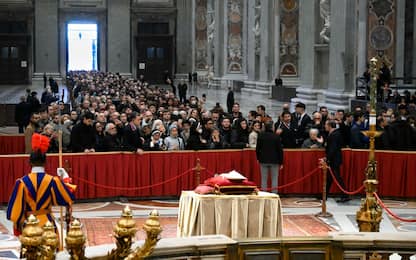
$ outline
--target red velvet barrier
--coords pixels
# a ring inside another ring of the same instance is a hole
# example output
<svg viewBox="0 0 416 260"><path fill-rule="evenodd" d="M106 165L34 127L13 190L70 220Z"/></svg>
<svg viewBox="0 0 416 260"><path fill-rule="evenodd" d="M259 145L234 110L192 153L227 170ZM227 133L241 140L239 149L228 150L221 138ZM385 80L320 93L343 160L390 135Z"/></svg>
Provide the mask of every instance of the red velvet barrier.
<svg viewBox="0 0 416 260"><path fill-rule="evenodd" d="M196 159L200 158L202 166L208 169L201 172L201 182L215 173L221 173L235 169L254 181L260 186L260 173L254 150L227 150L225 151L208 151L194 152L190 151L176 152L152 152L139 155L128 153L64 154L63 161L67 160L71 166L73 181L78 186L76 197L80 199L102 198L119 196L134 197L165 196L179 196L181 191L195 188L195 175L189 169L195 167ZM379 192L380 196L408 197L416 197L416 190L413 185L416 181L416 152L376 152L376 158L378 162ZM307 174L318 167L318 159L324 156L324 150L285 150L284 167L279 176L279 186L296 180ZM10 156L0 156L0 203L6 202L16 179L27 173L30 169L27 155L14 155ZM341 174L347 185L347 190L355 190L361 186L365 177L365 170L368 159L368 151L344 149L343 154L343 164L341 170ZM322 189L322 175L319 171L303 182L278 190L282 194L320 194ZM47 172L54 174L58 163L58 155L48 155ZM113 187L110 189L86 183L82 179L101 185ZM333 184L331 193L341 193ZM117 187L129 187L129 190L118 190ZM161 185L150 187L147 186L166 182ZM172 179L171 183L166 181Z"/></svg>
<svg viewBox="0 0 416 260"><path fill-rule="evenodd" d="M24 154L25 152L25 144L24 135L0 135L0 155L17 154Z"/></svg>

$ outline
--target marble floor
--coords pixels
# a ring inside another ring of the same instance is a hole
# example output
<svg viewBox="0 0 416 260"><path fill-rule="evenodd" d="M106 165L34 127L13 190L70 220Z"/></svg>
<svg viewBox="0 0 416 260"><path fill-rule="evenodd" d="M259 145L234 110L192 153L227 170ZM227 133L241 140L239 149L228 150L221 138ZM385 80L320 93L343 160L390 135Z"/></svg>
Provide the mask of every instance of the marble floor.
<svg viewBox="0 0 416 260"><path fill-rule="evenodd" d="M163 200L129 201L117 201L98 202L88 203L76 203L73 207L73 216L81 220L84 225L83 230L87 236L89 246L113 243L112 228L120 217L122 209L127 205L132 209L138 227L142 226L151 210L155 209L159 211L161 224L163 229L162 238L171 238L176 237L178 206L178 200ZM332 213L334 217L326 218L315 217L315 214L321 212L321 204L319 200L311 198L283 197L282 202L283 224L283 236L326 236L331 232L358 232L355 216L355 212L359 209L360 199L356 198L346 203L337 203L335 198L329 198L327 204L328 212ZM20 246L17 238L12 235L12 223L6 220L6 208L4 204L0 209L0 249L16 249ZM391 217L384 212L379 232L387 233L416 232L416 223L408 223L396 220ZM387 206L402 218L416 219L416 202L401 200L383 200ZM144 232L137 232L137 239L144 239ZM54 207L54 215L59 217L59 209Z"/></svg>

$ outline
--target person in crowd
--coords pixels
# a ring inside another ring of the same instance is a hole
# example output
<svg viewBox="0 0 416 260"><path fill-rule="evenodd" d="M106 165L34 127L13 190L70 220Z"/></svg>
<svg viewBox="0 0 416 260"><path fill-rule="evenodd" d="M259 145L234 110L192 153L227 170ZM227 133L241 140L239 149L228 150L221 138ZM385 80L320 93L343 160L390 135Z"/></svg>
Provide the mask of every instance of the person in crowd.
<svg viewBox="0 0 416 260"><path fill-rule="evenodd" d="M308 127L312 121L310 117L306 112L305 110L306 108L305 104L301 103L297 103L295 107L295 111L292 115L292 123L294 127L293 129L295 130L296 146L299 147L303 144L303 142L308 136Z"/></svg>
<svg viewBox="0 0 416 260"><path fill-rule="evenodd" d="M151 138L148 142L144 144L144 149L148 151L162 151L166 150L166 146L164 142L164 140L161 136L161 132L157 129L155 129L152 131Z"/></svg>
<svg viewBox="0 0 416 260"><path fill-rule="evenodd" d="M220 131L217 127L213 127L212 131L211 132L211 136L209 137L208 144L208 149L223 149L224 147L224 143L223 138L220 133Z"/></svg>
<svg viewBox="0 0 416 260"><path fill-rule="evenodd" d="M263 124L267 122L272 120L272 118L266 113L266 109L264 105L258 105L256 109L257 115L260 115L261 117L261 121Z"/></svg>
<svg viewBox="0 0 416 260"><path fill-rule="evenodd" d="M57 101L59 99L55 97L52 92L50 86L47 86L43 93L42 94L41 99L41 103L44 104L49 105L53 102Z"/></svg>
<svg viewBox="0 0 416 260"><path fill-rule="evenodd" d="M30 121L26 128L24 132L25 140L25 152L26 154L30 154L32 151L32 143L31 145L32 135L35 133L39 132L39 123L40 117L39 113L35 112L36 113L32 113L30 117Z"/></svg>
<svg viewBox="0 0 416 260"><path fill-rule="evenodd" d="M170 151L175 150L184 150L185 148L185 144L183 140L179 135L178 127L177 124L172 124L169 128L169 136L164 139L164 143L166 147L166 150Z"/></svg>
<svg viewBox="0 0 416 260"><path fill-rule="evenodd" d="M74 126L71 133L71 147L73 152L95 152L96 137L95 130L93 127L93 123L94 115L90 112L85 112L81 118L81 122Z"/></svg>
<svg viewBox="0 0 416 260"><path fill-rule="evenodd" d="M104 139L105 135L104 126L106 125L99 122L96 122L92 124L95 131L95 143L94 147L95 151L99 152L103 152L104 150Z"/></svg>
<svg viewBox="0 0 416 260"><path fill-rule="evenodd" d="M41 104L38 98L37 99L37 94L39 94L35 91L32 91L28 97L27 96L27 101L30 105L31 106L31 110L29 110L33 113L34 112L39 112L40 108L41 108Z"/></svg>
<svg viewBox="0 0 416 260"><path fill-rule="evenodd" d="M186 96L188 87L184 80L182 80L181 79L180 84L178 84L179 97L179 101L182 103L185 103L186 99Z"/></svg>
<svg viewBox="0 0 416 260"><path fill-rule="evenodd" d="M261 186L262 190L267 190L268 186L268 182L269 172L271 175L272 183L272 187L277 194L279 170L280 167L283 163L283 148L279 136L273 132L273 121L269 121L265 123L265 131L259 133L257 140L256 149L256 157L260 164L261 170Z"/></svg>
<svg viewBox="0 0 416 260"><path fill-rule="evenodd" d="M105 127L105 135L103 141L103 151L107 152L116 151L122 151L123 149L123 143L120 137L117 133L117 127L112 123L108 123Z"/></svg>
<svg viewBox="0 0 416 260"><path fill-rule="evenodd" d="M326 160L336 179L343 189L346 189L346 186L340 174L340 167L342 163L342 152L341 152L343 140L341 133L339 129L337 129L337 124L335 120L327 120L325 124L325 128L328 133L328 137L326 143L325 150L326 148ZM330 193L330 189L332 185L333 181L332 175L328 173L328 176L326 188L327 194ZM347 195L343 194L340 200L336 201L342 203L351 200Z"/></svg>
<svg viewBox="0 0 416 260"><path fill-rule="evenodd" d="M190 136L190 132L191 124L188 120L184 120L183 122L182 120L182 130L180 134L180 135L184 142L186 148L187 146L188 140Z"/></svg>
<svg viewBox="0 0 416 260"><path fill-rule="evenodd" d="M49 138L49 147L47 151L49 153L57 153L59 150L58 137L58 133L54 130L54 126L50 124L48 124L43 128L43 132L41 134Z"/></svg>
<svg viewBox="0 0 416 260"><path fill-rule="evenodd" d="M328 110L326 106L320 106L319 109L319 113L320 113L322 118L321 119L323 123L322 124L324 127L326 120L327 122L328 116Z"/></svg>
<svg viewBox="0 0 416 260"><path fill-rule="evenodd" d="M139 126L140 128L142 118L141 118L140 114L134 112L130 114L129 119L129 124L124 128L123 145L125 150L135 152L139 154L143 154L143 150L144 140L141 136Z"/></svg>
<svg viewBox="0 0 416 260"><path fill-rule="evenodd" d="M19 134L24 133L25 127L29 124L30 118L31 105L26 101L26 97L21 95L20 99L20 103L17 104L15 108L15 122L17 123L18 127L18 132Z"/></svg>
<svg viewBox="0 0 416 260"><path fill-rule="evenodd" d="M227 106L227 111L230 115L232 112L232 108L235 102L234 97L234 93L231 87L229 87L228 90L226 102Z"/></svg>
<svg viewBox="0 0 416 260"><path fill-rule="evenodd" d="M324 143L324 139L321 135L319 138L319 130L316 128L311 128L309 131L309 138L304 141L302 145L302 148L322 148Z"/></svg>
<svg viewBox="0 0 416 260"><path fill-rule="evenodd" d="M350 139L351 137L350 144L350 148L355 149L364 149L368 148L369 140L362 132L363 131L367 130L365 127L364 122L365 118L362 112L355 112L354 115L354 120L351 127L351 134Z"/></svg>
<svg viewBox="0 0 416 260"><path fill-rule="evenodd" d="M236 126L236 122L242 119L243 117L242 113L240 111L240 107L239 103L235 102L232 107L232 113L230 115L231 121L233 126Z"/></svg>
<svg viewBox="0 0 416 260"><path fill-rule="evenodd" d="M8 205L7 212L7 219L13 222L13 227L14 235L18 236L22 234L23 229L26 219L32 214L39 220L39 226L43 227L47 221L52 221L55 227L54 218L52 212L52 205L67 206L71 205L75 199L74 192L69 185L70 181L68 173L62 168L57 169L57 176L48 175L45 171L46 157L46 153L49 147L49 138L38 134L33 134L31 142L31 153L29 159L31 167L30 173L16 180Z"/></svg>
<svg viewBox="0 0 416 260"><path fill-rule="evenodd" d="M275 127L276 129L276 134L280 136L281 141L284 148L295 148L297 147L296 142L296 132L294 127L292 123L292 119L291 118L292 116L289 111L283 111L281 116L282 120L279 125Z"/></svg>
<svg viewBox="0 0 416 260"><path fill-rule="evenodd" d="M241 119L237 119L237 121L234 128L231 133L231 148L241 149L250 147L249 146L249 129L248 124L246 119L242 118Z"/></svg>
<svg viewBox="0 0 416 260"><path fill-rule="evenodd" d="M230 148L231 146L231 135L232 131L230 118L228 117L224 117L221 122L220 132L224 142L224 148Z"/></svg>
<svg viewBox="0 0 416 260"><path fill-rule="evenodd" d="M249 135L249 147L252 148L256 148L258 135L262 130L262 124L260 121L256 120L254 120L252 124L251 131Z"/></svg>
<svg viewBox="0 0 416 260"><path fill-rule="evenodd" d="M189 150L203 150L207 148L207 140L203 139L201 135L202 131L202 128L199 123L195 122L192 122L190 126L189 135L189 137L186 144L186 149Z"/></svg>

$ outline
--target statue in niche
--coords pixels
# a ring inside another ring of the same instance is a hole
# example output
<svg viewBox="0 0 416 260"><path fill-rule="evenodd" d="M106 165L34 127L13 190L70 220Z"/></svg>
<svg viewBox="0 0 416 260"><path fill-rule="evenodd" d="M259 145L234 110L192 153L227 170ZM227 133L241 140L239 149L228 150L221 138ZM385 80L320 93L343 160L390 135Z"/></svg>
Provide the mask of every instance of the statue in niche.
<svg viewBox="0 0 416 260"><path fill-rule="evenodd" d="M324 22L323 27L320 33L320 37L324 43L329 43L330 39L330 0L320 0L320 15Z"/></svg>
<svg viewBox="0 0 416 260"><path fill-rule="evenodd" d="M258 55L260 54L260 27L261 9L261 5L260 1L256 1L256 4L254 10L255 10L254 25L253 29L255 44L255 54Z"/></svg>
<svg viewBox="0 0 416 260"><path fill-rule="evenodd" d="M207 13L207 20L209 23L208 27L207 28L207 32L208 38L207 36L208 43L208 47L210 50L210 52L208 52L210 55L209 60L209 64L212 65L213 65L214 61L215 45L215 41L214 43L215 37L215 14L213 9L212 2L211 5L209 5Z"/></svg>

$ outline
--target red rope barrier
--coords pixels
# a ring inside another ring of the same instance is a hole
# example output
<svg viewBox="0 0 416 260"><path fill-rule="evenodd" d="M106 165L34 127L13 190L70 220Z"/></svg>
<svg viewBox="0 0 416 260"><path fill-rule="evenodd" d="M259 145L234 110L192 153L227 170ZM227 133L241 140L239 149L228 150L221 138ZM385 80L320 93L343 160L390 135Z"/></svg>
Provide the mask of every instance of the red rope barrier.
<svg viewBox="0 0 416 260"><path fill-rule="evenodd" d="M373 193L376 198L378 202L384 210L394 218L400 221L404 222L408 222L412 223L416 222L416 219L405 219L400 217L391 211L383 202L379 197L377 193L375 192Z"/></svg>
<svg viewBox="0 0 416 260"><path fill-rule="evenodd" d="M166 180L162 182L150 185L138 187L119 187L109 186L101 184L98 184L87 180L81 177L72 177L73 179L77 179L82 182L101 188L107 189L118 190L124 190L133 191L151 188L165 184L174 180L178 179L183 176L188 174L190 172L194 170L192 169L190 169L181 174Z"/></svg>
<svg viewBox="0 0 416 260"><path fill-rule="evenodd" d="M298 183L306 179L316 173L321 168L316 168L304 176L299 179L283 185L275 187L264 189L267 191L275 190L284 188Z"/></svg>
<svg viewBox="0 0 416 260"><path fill-rule="evenodd" d="M364 189L364 185L363 185L356 190L354 191L348 191L344 189L341 186L338 182L336 178L335 177L334 173L333 173L331 168L328 168L331 175L334 181L340 190L344 193L348 195L353 195L357 194L363 190Z"/></svg>

